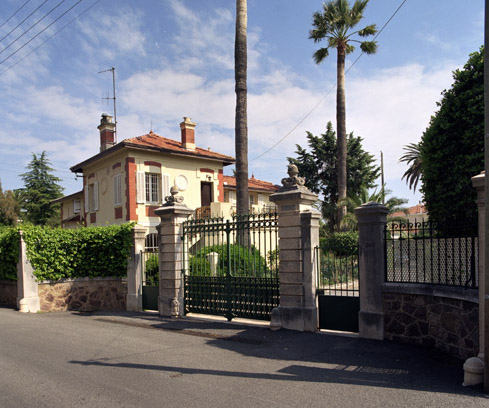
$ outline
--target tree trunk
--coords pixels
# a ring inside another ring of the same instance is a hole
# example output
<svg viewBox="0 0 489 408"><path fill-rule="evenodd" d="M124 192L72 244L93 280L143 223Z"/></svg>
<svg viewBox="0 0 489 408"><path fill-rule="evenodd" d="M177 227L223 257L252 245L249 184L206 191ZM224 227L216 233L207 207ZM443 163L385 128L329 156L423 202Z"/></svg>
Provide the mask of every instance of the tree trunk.
<svg viewBox="0 0 489 408"><path fill-rule="evenodd" d="M249 214L248 169L248 139L247 116L247 0L236 0L236 23L235 46L235 82L236 102L235 125L236 176L237 204L237 211L239 215Z"/></svg>
<svg viewBox="0 0 489 408"><path fill-rule="evenodd" d="M338 151L337 166L338 202L345 199L347 195L347 157L346 134L346 113L345 90L345 47L338 47L337 52L337 101L336 105L337 137L337 147ZM337 229L340 230L340 226L342 219L346 213L346 205L338 205Z"/></svg>

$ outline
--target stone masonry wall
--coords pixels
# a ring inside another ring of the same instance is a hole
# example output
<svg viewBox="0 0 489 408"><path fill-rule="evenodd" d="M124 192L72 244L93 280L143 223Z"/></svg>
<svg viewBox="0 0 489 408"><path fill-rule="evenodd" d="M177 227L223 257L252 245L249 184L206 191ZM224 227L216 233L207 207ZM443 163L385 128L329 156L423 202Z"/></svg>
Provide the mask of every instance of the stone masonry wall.
<svg viewBox="0 0 489 408"><path fill-rule="evenodd" d="M467 300L456 299L418 294L384 293L383 309L384 313L384 333L385 339L417 344L435 348L459 358L464 359L478 355L478 304Z"/></svg>
<svg viewBox="0 0 489 408"><path fill-rule="evenodd" d="M0 281L0 305L10 306L12 307L16 307L17 291L17 281Z"/></svg>
<svg viewBox="0 0 489 408"><path fill-rule="evenodd" d="M38 290L40 301L41 312L75 310L84 311L107 310L126 310L126 303L127 285L125 280L112 278L98 278L94 279L82 278L83 279L68 280L60 282L43 282L39 283Z"/></svg>

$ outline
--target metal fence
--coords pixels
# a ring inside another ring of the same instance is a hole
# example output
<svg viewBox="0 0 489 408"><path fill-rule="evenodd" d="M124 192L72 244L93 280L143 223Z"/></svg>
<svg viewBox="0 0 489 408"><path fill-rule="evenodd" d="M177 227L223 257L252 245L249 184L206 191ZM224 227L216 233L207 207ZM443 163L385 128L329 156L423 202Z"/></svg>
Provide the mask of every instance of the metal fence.
<svg viewBox="0 0 489 408"><path fill-rule="evenodd" d="M359 266L358 251L354 254L339 256L332 251L318 247L316 249L316 259L318 263L317 288L319 294L331 296L359 297Z"/></svg>
<svg viewBox="0 0 489 408"><path fill-rule="evenodd" d="M455 226L440 226L430 222L399 223L395 222L386 224L385 231L385 282L423 283L478 288L478 270L479 254L477 230L477 225Z"/></svg>
<svg viewBox="0 0 489 408"><path fill-rule="evenodd" d="M210 218L190 220L184 223L183 244L183 267L185 294L185 312L212 314L226 316L229 320L235 317L244 317L269 320L272 309L278 306L278 290L279 286L278 273L278 222L276 213L235 216L231 221L220 218Z"/></svg>

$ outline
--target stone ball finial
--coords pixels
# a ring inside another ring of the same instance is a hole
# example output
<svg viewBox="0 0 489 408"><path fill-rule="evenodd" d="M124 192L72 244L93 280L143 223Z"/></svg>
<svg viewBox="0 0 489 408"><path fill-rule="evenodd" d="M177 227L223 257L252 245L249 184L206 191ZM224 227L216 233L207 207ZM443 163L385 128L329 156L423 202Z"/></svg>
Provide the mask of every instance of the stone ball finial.
<svg viewBox="0 0 489 408"><path fill-rule="evenodd" d="M179 189L178 187L174 185L174 186L171 187L170 192L171 195L165 197L165 202L166 200L167 205L175 204L179 204L183 203L184 199L184 197L182 196L177 196Z"/></svg>
<svg viewBox="0 0 489 408"><path fill-rule="evenodd" d="M298 168L295 164L289 164L287 168L287 172L289 176L288 178L283 178L282 181L283 186L285 187L304 186L305 182L304 178L298 176L299 173Z"/></svg>

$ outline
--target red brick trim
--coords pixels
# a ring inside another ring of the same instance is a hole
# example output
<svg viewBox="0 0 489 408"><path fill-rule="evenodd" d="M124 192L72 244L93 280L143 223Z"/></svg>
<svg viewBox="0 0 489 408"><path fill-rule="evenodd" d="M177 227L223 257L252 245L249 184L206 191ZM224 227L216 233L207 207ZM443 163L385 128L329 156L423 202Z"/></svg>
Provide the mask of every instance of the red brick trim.
<svg viewBox="0 0 489 408"><path fill-rule="evenodd" d="M153 217L157 217L157 216L154 211L158 208L160 207L158 206L146 206L146 216Z"/></svg>
<svg viewBox="0 0 489 408"><path fill-rule="evenodd" d="M117 207L115 208L114 209L115 219L122 219L123 217L123 211L122 207Z"/></svg>
<svg viewBox="0 0 489 408"><path fill-rule="evenodd" d="M144 165L151 166L155 166L161 168L161 163L153 161L144 161Z"/></svg>
<svg viewBox="0 0 489 408"><path fill-rule="evenodd" d="M138 219L136 211L137 206L136 203L136 167L135 158L131 157L127 157L125 165L126 179L126 190L126 221L137 221Z"/></svg>
<svg viewBox="0 0 489 408"><path fill-rule="evenodd" d="M224 178L222 169L219 169L218 172L218 202L224 202L224 185L223 178Z"/></svg>
<svg viewBox="0 0 489 408"><path fill-rule="evenodd" d="M96 223L96 213L90 213L90 223L92 224Z"/></svg>
<svg viewBox="0 0 489 408"><path fill-rule="evenodd" d="M118 163L113 164L112 168L113 170L119 167L121 167L121 163L120 162L116 162Z"/></svg>
<svg viewBox="0 0 489 408"><path fill-rule="evenodd" d="M200 168L200 172L205 172L212 173L213 175L214 171L214 170L206 168Z"/></svg>

